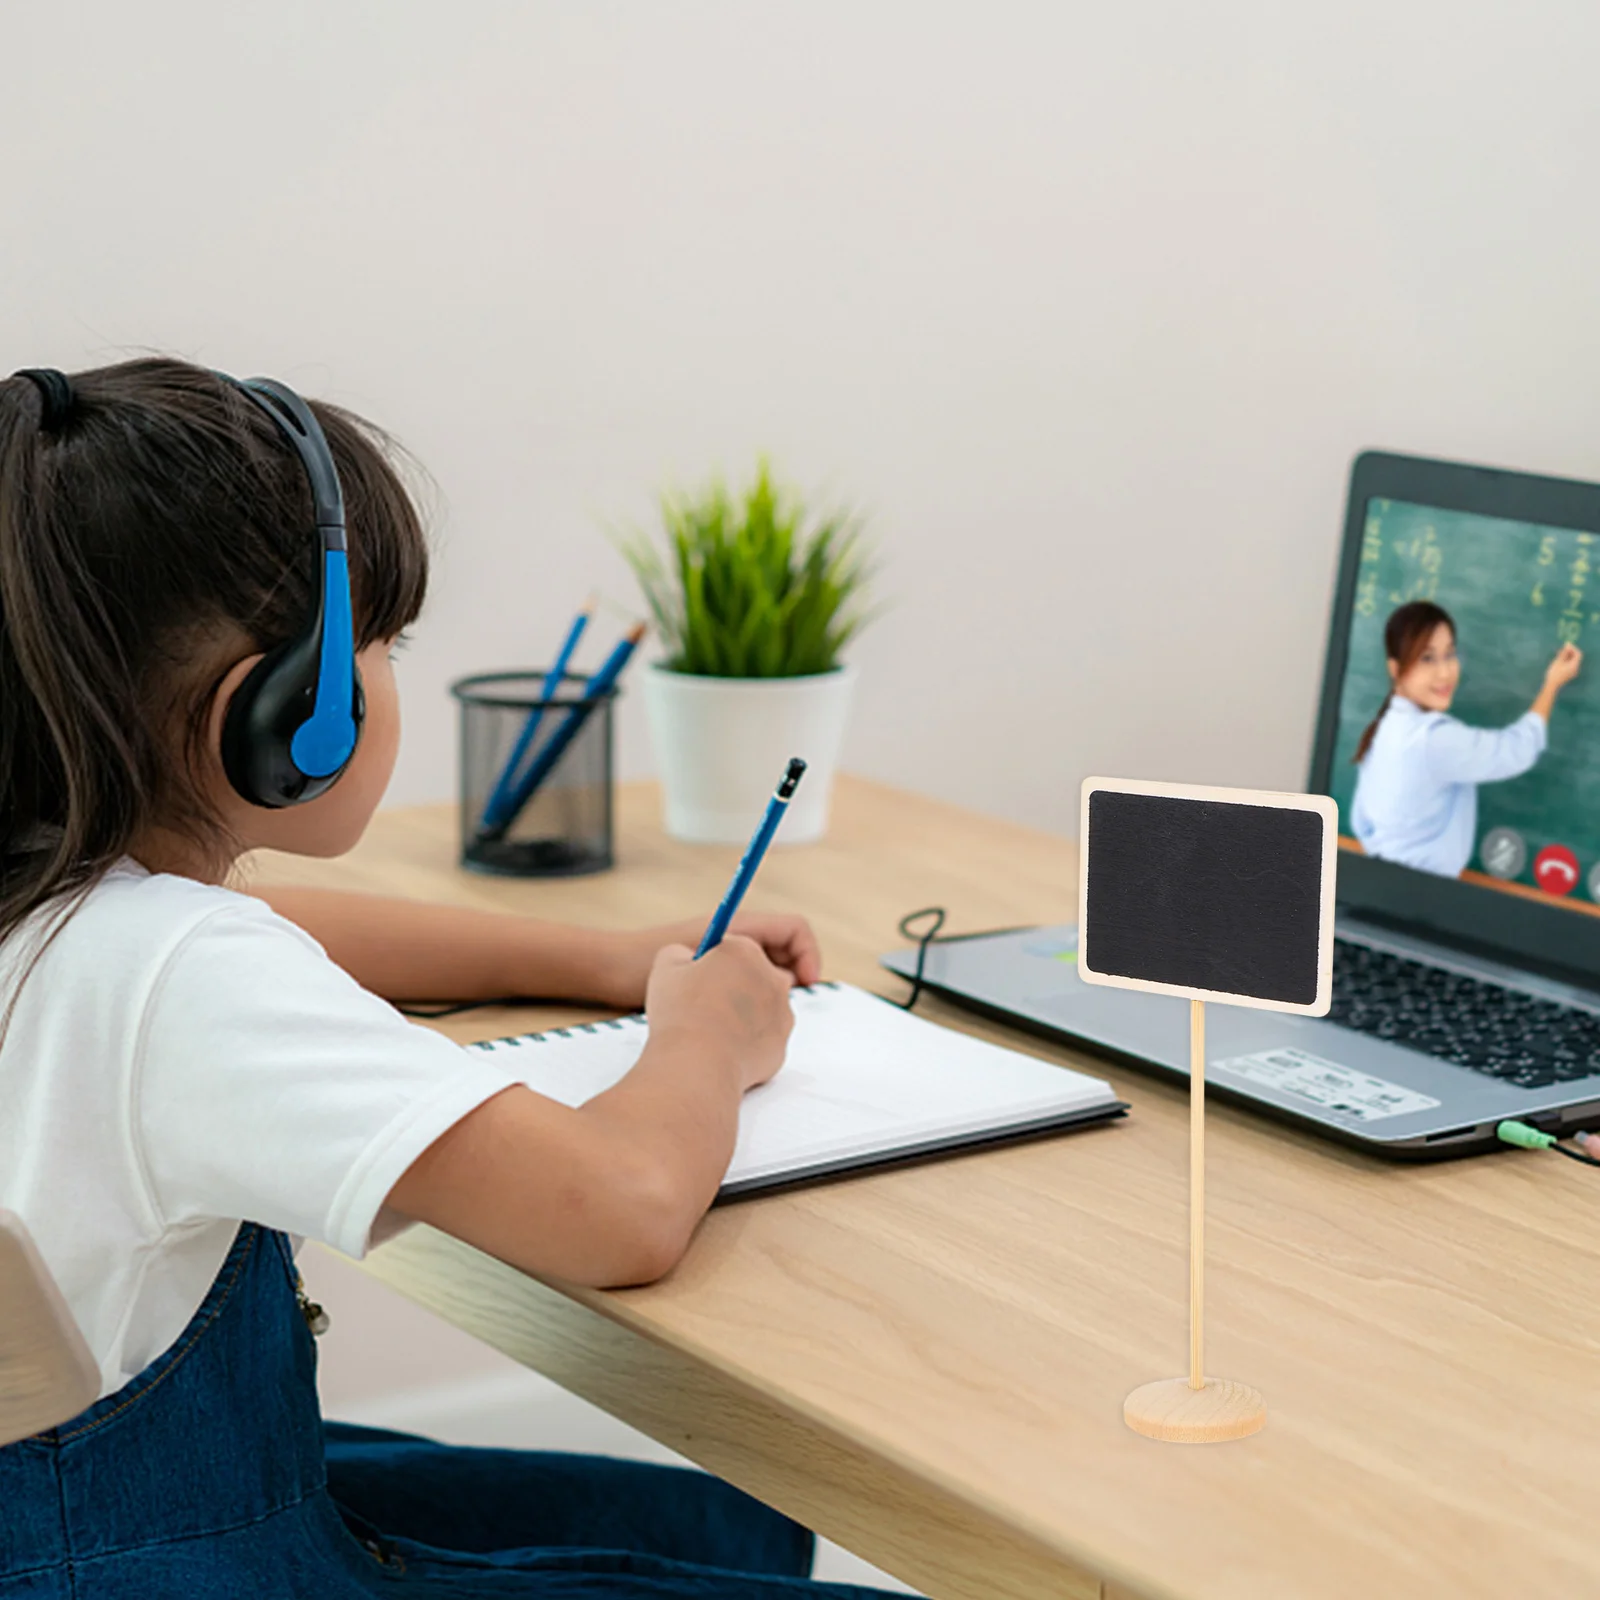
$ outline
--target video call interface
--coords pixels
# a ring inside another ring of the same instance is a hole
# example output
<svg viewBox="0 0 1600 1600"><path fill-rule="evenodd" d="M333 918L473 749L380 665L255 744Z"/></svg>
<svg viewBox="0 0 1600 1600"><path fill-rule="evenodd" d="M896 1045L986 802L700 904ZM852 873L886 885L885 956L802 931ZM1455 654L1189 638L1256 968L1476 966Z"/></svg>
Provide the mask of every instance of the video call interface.
<svg viewBox="0 0 1600 1600"><path fill-rule="evenodd" d="M1600 610L1600 535L1374 498L1368 504L1348 636L1330 791L1340 807L1342 846L1416 869L1600 915L1600 649ZM1549 716L1538 726L1541 693Z"/></svg>

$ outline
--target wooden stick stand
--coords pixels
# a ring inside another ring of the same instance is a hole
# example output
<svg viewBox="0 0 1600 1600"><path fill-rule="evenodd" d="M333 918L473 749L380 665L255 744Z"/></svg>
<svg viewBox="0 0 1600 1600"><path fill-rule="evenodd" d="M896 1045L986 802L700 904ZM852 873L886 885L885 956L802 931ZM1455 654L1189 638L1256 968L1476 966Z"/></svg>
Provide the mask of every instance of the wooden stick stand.
<svg viewBox="0 0 1600 1600"><path fill-rule="evenodd" d="M1141 1386L1126 1398L1123 1415L1129 1427L1146 1436L1167 1442L1206 1443L1242 1438L1259 1430L1266 1420L1262 1395L1248 1385L1204 1377L1203 1340L1205 1057L1203 1001L1191 1000L1190 1024L1191 1086L1190 1157L1190 1369L1188 1377L1161 1380Z"/></svg>

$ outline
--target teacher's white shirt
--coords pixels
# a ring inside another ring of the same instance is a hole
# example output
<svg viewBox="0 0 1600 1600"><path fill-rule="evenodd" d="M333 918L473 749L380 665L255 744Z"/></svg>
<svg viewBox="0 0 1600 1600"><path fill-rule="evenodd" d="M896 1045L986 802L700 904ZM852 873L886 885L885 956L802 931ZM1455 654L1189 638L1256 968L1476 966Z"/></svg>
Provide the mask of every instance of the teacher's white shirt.
<svg viewBox="0 0 1600 1600"><path fill-rule="evenodd" d="M1503 729L1476 729L1443 712L1427 711L1398 694L1391 700L1360 768L1351 811L1352 828L1367 854L1442 875L1457 877L1472 857L1477 823L1477 784L1510 779L1532 769L1547 745L1546 720L1531 710Z"/></svg>

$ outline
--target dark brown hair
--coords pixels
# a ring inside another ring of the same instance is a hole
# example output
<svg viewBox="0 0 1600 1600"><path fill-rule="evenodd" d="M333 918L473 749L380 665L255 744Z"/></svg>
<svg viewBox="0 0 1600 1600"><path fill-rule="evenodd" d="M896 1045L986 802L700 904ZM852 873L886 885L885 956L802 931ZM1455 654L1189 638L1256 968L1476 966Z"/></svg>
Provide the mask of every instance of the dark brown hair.
<svg viewBox="0 0 1600 1600"><path fill-rule="evenodd" d="M283 642L304 626L312 601L318 548L305 469L270 419L218 374L184 362L152 357L73 374L71 410L44 428L41 389L28 378L0 379L0 941L42 906L86 893L154 822L220 838L220 828L194 784L192 761L215 687L235 661ZM380 432L341 408L314 401L345 491L357 648L397 635L420 612L427 584L427 548L419 518Z"/></svg>
<svg viewBox="0 0 1600 1600"><path fill-rule="evenodd" d="M1450 629L1452 640L1456 638L1456 627L1452 617L1441 607L1429 601L1417 600L1401 605L1387 619L1384 632L1386 659L1396 664L1396 679L1404 676L1419 660L1437 627L1442 624ZM1392 683L1377 714L1361 734L1353 759L1358 765L1368 752L1377 730L1393 698L1394 688Z"/></svg>

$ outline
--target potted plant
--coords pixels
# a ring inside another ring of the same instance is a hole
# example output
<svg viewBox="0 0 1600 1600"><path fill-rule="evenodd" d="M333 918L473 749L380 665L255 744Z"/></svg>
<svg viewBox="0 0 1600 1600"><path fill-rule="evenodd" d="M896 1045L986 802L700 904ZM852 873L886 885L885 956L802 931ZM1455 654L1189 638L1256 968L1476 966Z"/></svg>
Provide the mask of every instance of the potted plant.
<svg viewBox="0 0 1600 1600"><path fill-rule="evenodd" d="M622 541L621 548L641 585L666 653L645 672L645 701L663 784L666 829L675 838L700 842L744 843L791 756L805 759L809 767L786 816L781 842L814 841L825 832L832 784L854 685L854 670L840 662L840 653L867 619L862 606L868 571L860 546L860 520L843 510L820 514L806 530L807 513L797 496L776 486L764 460L748 490L736 500L719 481L696 494L661 497L667 552L642 533Z"/></svg>

